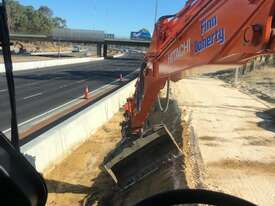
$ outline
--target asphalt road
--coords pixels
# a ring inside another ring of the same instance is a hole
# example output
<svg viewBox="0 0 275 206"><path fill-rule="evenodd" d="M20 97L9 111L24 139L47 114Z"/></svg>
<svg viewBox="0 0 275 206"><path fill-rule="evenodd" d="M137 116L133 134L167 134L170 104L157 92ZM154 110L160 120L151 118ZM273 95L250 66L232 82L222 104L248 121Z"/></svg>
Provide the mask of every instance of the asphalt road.
<svg viewBox="0 0 275 206"><path fill-rule="evenodd" d="M142 54L127 54L120 58L106 60L74 65L61 66L35 70L30 70L22 72L14 72L15 81L17 105L18 123L21 123L46 112L83 95L83 92L85 83L89 84L89 90L92 91L114 81L119 78L120 74L126 75L139 68L143 58ZM0 130L3 131L10 128L10 112L6 82L4 74L0 74Z"/></svg>

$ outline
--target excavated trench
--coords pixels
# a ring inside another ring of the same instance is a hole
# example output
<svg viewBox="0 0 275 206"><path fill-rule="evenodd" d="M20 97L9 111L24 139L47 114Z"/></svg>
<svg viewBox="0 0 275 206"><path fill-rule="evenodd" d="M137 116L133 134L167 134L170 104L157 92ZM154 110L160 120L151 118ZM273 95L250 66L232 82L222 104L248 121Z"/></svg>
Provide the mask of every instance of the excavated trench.
<svg viewBox="0 0 275 206"><path fill-rule="evenodd" d="M116 206L127 205L132 205L136 203L145 198L157 193L169 190L183 188L187 188L187 183L185 173L184 155L172 161L171 163L162 165L159 170L148 176L141 181L137 183L131 187L125 190L119 188L114 185L109 177L106 177L106 173L103 169L101 172L96 178L94 183L91 188L91 192L86 199L86 206L96 205L112 205ZM179 146L179 147L183 149L183 126L181 123L181 113L175 101L171 101L169 109L166 113L162 113L158 111L157 106L153 111L148 120L148 126L161 123L165 124L173 135ZM100 198L96 198L94 191L101 191ZM110 181L109 185L105 184L102 184L102 181ZM106 190L106 186L111 190ZM164 101L164 99L160 101Z"/></svg>
<svg viewBox="0 0 275 206"><path fill-rule="evenodd" d="M122 189L117 186L103 168L103 161L110 151L117 146L120 139L120 130L119 123L122 119L122 112L116 115L110 122L105 125L85 143L81 146L54 169L46 175L47 183L49 190L49 195L48 206L59 205L79 205L92 206L97 205L105 206L112 205L117 206L126 205L124 206L132 205L154 194L169 190L182 188L195 187L199 185L194 176L192 158L186 157L193 154L190 149L188 123L183 120L181 111L175 101L171 99L169 109L165 114L158 111L156 106L149 117L148 126L155 124L165 124L171 132L180 148L183 150L183 155L169 163L161 165L160 169L145 178L133 186L125 190ZM164 105L165 99L161 99Z"/></svg>

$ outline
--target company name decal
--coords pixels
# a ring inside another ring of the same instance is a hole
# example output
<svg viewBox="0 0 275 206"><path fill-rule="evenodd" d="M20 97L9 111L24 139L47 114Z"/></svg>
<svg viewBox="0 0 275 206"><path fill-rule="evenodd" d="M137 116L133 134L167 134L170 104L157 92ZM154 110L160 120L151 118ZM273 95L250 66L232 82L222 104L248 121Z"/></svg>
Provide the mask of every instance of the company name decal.
<svg viewBox="0 0 275 206"><path fill-rule="evenodd" d="M195 53L197 53L201 52L206 49L211 47L215 44L224 44L225 42L225 29L223 28L217 28L218 24L218 21L216 16L214 16L209 19L202 21L201 26L201 35L203 36L207 33L211 33L200 40L199 41L195 41Z"/></svg>
<svg viewBox="0 0 275 206"><path fill-rule="evenodd" d="M169 54L168 59L168 63L171 64L172 64L177 60L183 57L191 52L191 39L188 39L188 40L182 43L179 47L175 49Z"/></svg>
<svg viewBox="0 0 275 206"><path fill-rule="evenodd" d="M194 40L189 39L185 41L177 48L172 51L168 56L168 64L173 64L179 59L186 56L191 54L191 50L195 54L197 54L203 51L208 48L212 47L216 44L220 44L221 45L225 43L226 39L225 33L225 29L223 28L219 28L218 25L218 20L216 16L214 16L201 22L200 26L200 30L201 38L202 39L193 41Z"/></svg>

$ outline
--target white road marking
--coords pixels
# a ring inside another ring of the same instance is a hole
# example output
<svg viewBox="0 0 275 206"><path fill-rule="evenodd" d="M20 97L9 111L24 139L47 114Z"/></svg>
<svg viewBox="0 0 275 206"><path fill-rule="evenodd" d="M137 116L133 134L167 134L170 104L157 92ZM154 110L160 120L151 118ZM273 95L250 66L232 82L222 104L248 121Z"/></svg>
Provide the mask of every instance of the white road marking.
<svg viewBox="0 0 275 206"><path fill-rule="evenodd" d="M66 103L57 107L46 112L32 118L19 124L18 123L18 127L20 127L33 121L38 119L51 113L74 102L75 102L84 97L84 95L81 95L81 96ZM118 80L113 81L108 84L101 87L89 93L90 94L94 94L103 89L107 87L112 85L114 83L120 81L120 79L116 79ZM8 129L3 131L4 134L10 132L11 130L11 128ZM131 75L135 72L137 71L135 69L135 71L129 74L124 77L125 78ZM80 80L83 81L85 80Z"/></svg>
<svg viewBox="0 0 275 206"><path fill-rule="evenodd" d="M0 89L0 93L2 93L8 91L7 89L2 89L1 91Z"/></svg>
<svg viewBox="0 0 275 206"><path fill-rule="evenodd" d="M43 95L43 93L39 92L41 93L39 93L29 96L22 98L25 100L35 97Z"/></svg>
<svg viewBox="0 0 275 206"><path fill-rule="evenodd" d="M66 84L59 87L60 89L65 88L72 85L82 83L86 81L87 80L79 80L81 81L74 82L70 84Z"/></svg>

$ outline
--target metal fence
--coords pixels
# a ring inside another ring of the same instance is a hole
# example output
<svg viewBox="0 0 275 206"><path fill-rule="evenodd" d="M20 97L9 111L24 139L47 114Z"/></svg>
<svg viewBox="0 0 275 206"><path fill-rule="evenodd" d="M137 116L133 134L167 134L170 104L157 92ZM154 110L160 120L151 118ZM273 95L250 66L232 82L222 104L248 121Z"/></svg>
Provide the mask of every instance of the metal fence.
<svg viewBox="0 0 275 206"><path fill-rule="evenodd" d="M239 84L238 83L241 77L256 70L260 70L266 68L266 67L270 67L275 65L275 55L271 54L269 55L263 55L256 57L252 59L244 65L240 67L236 67L235 70L235 84Z"/></svg>

